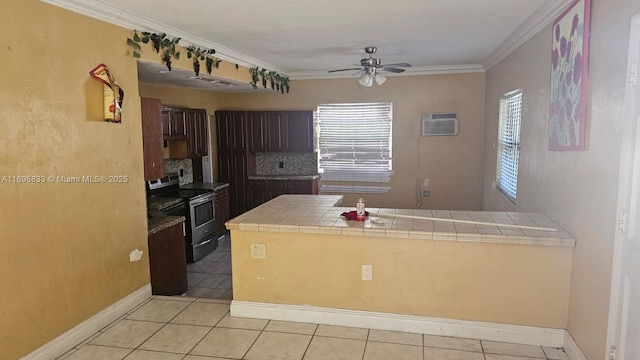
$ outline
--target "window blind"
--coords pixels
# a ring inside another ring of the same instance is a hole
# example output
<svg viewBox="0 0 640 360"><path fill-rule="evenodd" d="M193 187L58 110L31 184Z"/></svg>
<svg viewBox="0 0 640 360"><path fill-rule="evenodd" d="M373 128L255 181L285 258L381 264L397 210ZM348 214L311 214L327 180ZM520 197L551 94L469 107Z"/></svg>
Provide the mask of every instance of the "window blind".
<svg viewBox="0 0 640 360"><path fill-rule="evenodd" d="M497 167L496 186L513 202L515 202L517 193L518 167L520 144L520 129L521 121L522 93L520 89L506 94L500 99L500 113L497 156Z"/></svg>
<svg viewBox="0 0 640 360"><path fill-rule="evenodd" d="M392 106L390 102L380 102L378 103L351 103L319 105L316 113L318 124L318 171L324 180L370 182L389 182L392 174L392 145L391 141L392 117Z"/></svg>

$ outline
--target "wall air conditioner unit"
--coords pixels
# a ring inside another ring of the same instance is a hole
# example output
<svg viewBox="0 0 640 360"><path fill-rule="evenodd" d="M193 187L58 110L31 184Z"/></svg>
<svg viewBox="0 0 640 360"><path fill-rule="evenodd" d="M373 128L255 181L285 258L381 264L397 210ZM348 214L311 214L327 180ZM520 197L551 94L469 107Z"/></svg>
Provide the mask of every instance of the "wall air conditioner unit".
<svg viewBox="0 0 640 360"><path fill-rule="evenodd" d="M426 113L422 115L422 136L444 136L457 135L458 131L458 121L456 113Z"/></svg>

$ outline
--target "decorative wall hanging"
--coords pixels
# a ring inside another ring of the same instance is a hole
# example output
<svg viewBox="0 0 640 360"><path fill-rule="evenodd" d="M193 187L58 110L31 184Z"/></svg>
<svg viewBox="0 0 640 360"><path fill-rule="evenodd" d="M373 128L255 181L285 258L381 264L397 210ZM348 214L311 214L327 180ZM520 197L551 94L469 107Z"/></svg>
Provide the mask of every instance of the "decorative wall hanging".
<svg viewBox="0 0 640 360"><path fill-rule="evenodd" d="M590 6L591 0L576 0L554 21L552 33L551 70L550 114L548 140L548 150L585 150L585 144L587 95Z"/></svg>
<svg viewBox="0 0 640 360"><path fill-rule="evenodd" d="M108 122L121 123L121 115L124 92L116 82L110 73L106 65L100 64L90 71L90 75L95 79L103 83L104 101L104 119Z"/></svg>

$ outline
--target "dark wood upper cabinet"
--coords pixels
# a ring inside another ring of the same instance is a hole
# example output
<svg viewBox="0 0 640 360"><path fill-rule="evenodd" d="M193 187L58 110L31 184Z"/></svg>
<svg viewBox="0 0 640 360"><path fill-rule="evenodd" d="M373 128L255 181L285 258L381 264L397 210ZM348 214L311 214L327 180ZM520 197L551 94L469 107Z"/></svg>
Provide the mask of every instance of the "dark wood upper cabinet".
<svg viewBox="0 0 640 360"><path fill-rule="evenodd" d="M162 131L164 140L170 141L170 158L196 158L208 155L208 144L207 119L206 110L202 109L174 108L162 107Z"/></svg>
<svg viewBox="0 0 640 360"><path fill-rule="evenodd" d="M185 114L186 121L187 153L187 157L192 158L206 156L208 152L207 122L206 111L202 109L186 109Z"/></svg>
<svg viewBox="0 0 640 360"><path fill-rule="evenodd" d="M313 111L286 111L287 120L286 124L287 130L287 151L292 152L305 152L310 153L314 151L314 136Z"/></svg>
<svg viewBox="0 0 640 360"><path fill-rule="evenodd" d="M262 111L249 111L247 115L248 137L249 151L253 153L267 151L268 147L267 125L266 112Z"/></svg>
<svg viewBox="0 0 640 360"><path fill-rule="evenodd" d="M141 112L142 122L143 144L144 172L145 181L158 179L164 177L164 162L162 126L162 107L160 99L145 98L141 98Z"/></svg>
<svg viewBox="0 0 640 360"><path fill-rule="evenodd" d="M268 138L267 145L267 151L272 152L283 152L287 151L287 130L286 117L284 112L276 111L267 111L267 134Z"/></svg>
<svg viewBox="0 0 640 360"><path fill-rule="evenodd" d="M217 136L218 142L217 146L219 151L232 150L244 150L247 148L246 131L247 131L246 112L242 111L216 111L216 118Z"/></svg>
<svg viewBox="0 0 640 360"><path fill-rule="evenodd" d="M186 138L187 134L186 118L186 114L187 110L186 109L174 108L172 111L172 118L171 116L172 124L172 138Z"/></svg>
<svg viewBox="0 0 640 360"><path fill-rule="evenodd" d="M163 139L165 140L186 139L187 135L186 130L186 109L182 109L166 107L162 107L162 129Z"/></svg>

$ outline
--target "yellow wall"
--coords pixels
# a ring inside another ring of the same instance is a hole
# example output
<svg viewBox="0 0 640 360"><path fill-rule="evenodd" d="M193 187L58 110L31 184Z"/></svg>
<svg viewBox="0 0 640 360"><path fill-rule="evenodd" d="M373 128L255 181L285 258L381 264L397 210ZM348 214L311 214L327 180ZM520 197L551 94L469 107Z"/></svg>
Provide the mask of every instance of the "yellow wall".
<svg viewBox="0 0 640 360"><path fill-rule="evenodd" d="M292 81L290 93L285 95L268 92L260 93L228 94L224 105L229 109L272 109L276 110L315 109L318 104L329 103L389 101L393 102L393 165L394 175L390 184L391 193L383 195L366 194L367 206L398 208L416 208L416 179L430 178L431 197L424 199L423 208L480 210L482 198L482 164L485 73L463 74L399 77L389 77L383 86L363 87L355 79ZM457 112L459 120L459 132L457 136L421 137L421 114L429 112ZM351 204L363 194L345 194L344 204ZM375 183L367 185L388 185Z"/></svg>
<svg viewBox="0 0 640 360"><path fill-rule="evenodd" d="M149 275L141 129L136 61L126 54L125 40L129 31L57 8L35 0L5 1L0 29L2 35L0 84L0 176L36 175L41 176L128 175L128 182L121 184L28 184L0 183L0 279L3 295L0 299L0 359L15 359L28 353L148 283ZM122 124L105 123L102 119L103 86L89 76L89 70L104 62L125 92ZM145 252L141 261L129 262L129 253L136 248Z"/></svg>
<svg viewBox="0 0 640 360"><path fill-rule="evenodd" d="M490 146L485 146L484 167L484 190L483 207L488 210L495 209L546 212L575 236L577 245L574 250L571 275L571 288L568 329L588 359L604 358L612 261L612 249L615 230L616 206L620 144L622 138L619 124L622 120L628 46L631 16L640 12L640 2L626 0L592 0L592 15L589 66L589 83L586 151L552 152L547 150L547 136L549 116L550 62L551 26L546 28L487 73L487 94L485 128L485 144L492 144L496 139L499 102L499 95L517 88L523 88L523 109L517 206L510 205L499 192L494 191L490 185L495 178L496 155Z"/></svg>
<svg viewBox="0 0 640 360"><path fill-rule="evenodd" d="M571 263L571 248L500 244L315 234L260 232L232 230L232 256L234 300L313 306L478 321L565 329L567 323L569 278ZM250 258L252 242L266 244L267 259L254 259ZM372 264L373 281L361 281L361 264Z"/></svg>

